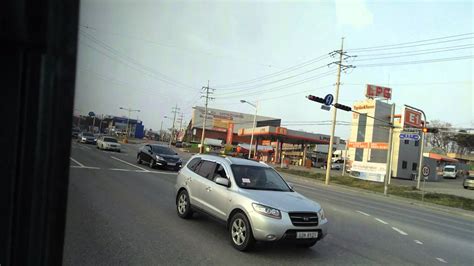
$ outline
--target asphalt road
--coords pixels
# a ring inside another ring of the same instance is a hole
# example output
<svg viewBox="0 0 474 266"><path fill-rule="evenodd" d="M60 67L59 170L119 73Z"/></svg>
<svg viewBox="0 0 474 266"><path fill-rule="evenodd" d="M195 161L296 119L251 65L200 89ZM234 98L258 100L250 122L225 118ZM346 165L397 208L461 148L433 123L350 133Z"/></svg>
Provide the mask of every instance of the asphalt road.
<svg viewBox="0 0 474 266"><path fill-rule="evenodd" d="M215 265L306 265L324 264L339 265L353 264L374 265L472 265L474 258L474 219L467 217L457 216L440 211L436 211L384 198L377 195L369 195L331 186L327 187L290 178L298 192L321 203L329 220L330 229L327 237L310 249L303 249L287 244L258 244L253 252L242 253L231 247L225 226L204 215L196 215L190 220L183 220L176 216L174 186L176 173L157 169L152 170L145 166L135 164L137 146L125 144L123 153L96 151L95 146L73 143L72 148L68 207L64 253L64 265L171 265L182 264Z"/></svg>

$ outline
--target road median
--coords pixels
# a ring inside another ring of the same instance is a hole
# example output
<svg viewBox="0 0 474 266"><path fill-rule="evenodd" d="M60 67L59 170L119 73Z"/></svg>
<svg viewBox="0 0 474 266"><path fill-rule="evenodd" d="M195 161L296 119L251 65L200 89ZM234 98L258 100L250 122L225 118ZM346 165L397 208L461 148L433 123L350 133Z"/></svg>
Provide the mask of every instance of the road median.
<svg viewBox="0 0 474 266"><path fill-rule="evenodd" d="M407 186L393 185L393 184L389 186L388 194L417 201L455 208L472 211L474 211L474 199L467 198L448 194L429 192L424 192L417 189L413 186ZM380 183L357 179L350 176L341 176L331 175L331 183L349 187L361 189L377 193L383 193L384 189L384 185ZM280 172L315 180L324 181L325 179L325 174L293 169L275 168Z"/></svg>

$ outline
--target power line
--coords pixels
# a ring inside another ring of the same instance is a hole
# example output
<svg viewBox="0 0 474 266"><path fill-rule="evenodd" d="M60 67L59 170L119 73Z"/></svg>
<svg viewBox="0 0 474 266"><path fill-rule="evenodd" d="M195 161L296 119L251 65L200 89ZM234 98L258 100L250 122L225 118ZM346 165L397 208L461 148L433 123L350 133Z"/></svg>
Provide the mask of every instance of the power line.
<svg viewBox="0 0 474 266"><path fill-rule="evenodd" d="M369 67L386 66L405 65L416 64L433 63L440 62L453 61L469 59L473 58L474 56L470 55L471 56L461 56L457 57L441 58L425 60L412 61L398 62L381 63L373 64L367 64L357 65L357 67Z"/></svg>
<svg viewBox="0 0 474 266"><path fill-rule="evenodd" d="M221 90L228 90L233 89L228 87L230 87L241 86L242 85L254 83L263 80L273 77L296 70L315 63L323 60L329 58L328 54L325 54L318 57L312 59L293 66L282 70L277 72L272 73L259 77L258 77L251 79L232 83L219 85L215 86L217 88Z"/></svg>
<svg viewBox="0 0 474 266"><path fill-rule="evenodd" d="M245 93L237 95L233 95L218 97L215 98L219 99L232 98L242 96L247 96L258 95L276 91L284 89L305 83L311 81L323 78L331 75L337 72L334 70L330 71L326 72L319 75L300 80L291 83L285 84L275 87L260 91L249 93Z"/></svg>
<svg viewBox="0 0 474 266"><path fill-rule="evenodd" d="M458 51L461 50L470 49L474 48L474 45L471 46L462 48L457 48L441 50L428 52L409 53L391 56L379 57L371 58L355 59L355 62L366 61L376 60L393 58L397 58L411 56L415 56L429 54L444 52Z"/></svg>
<svg viewBox="0 0 474 266"><path fill-rule="evenodd" d="M368 50L372 50L370 51L376 50L393 49L418 46L420 45L410 46L406 46L407 45L419 43L426 42L441 40L465 36L473 35L474 33L466 33L462 34L448 36L435 38L416 41L402 43L394 44L383 45L368 47L366 47L350 49L347 51L354 52L362 52ZM429 45L455 41L467 39L472 39L472 37L469 37L465 38L459 38L454 40L450 40L441 42L437 42L426 44L420 44L423 45ZM393 47L395 46L403 46L405 47Z"/></svg>
<svg viewBox="0 0 474 266"><path fill-rule="evenodd" d="M228 57L243 60L255 65L266 67L275 67L274 65L248 60L241 57L218 54L213 53L210 49L209 51L204 50L200 50L192 49L171 44L163 43L148 39L135 36L135 35L112 32L107 30L100 29L86 25L79 25L86 29L100 32L121 37L122 38L130 39L134 39L138 41L144 42L168 48L181 50L186 52L195 54L198 53L209 55L217 57Z"/></svg>
<svg viewBox="0 0 474 266"><path fill-rule="evenodd" d="M329 67L329 64L327 64L309 70L298 74L287 77L277 80L265 83L255 85L242 89L234 91L221 94L221 96L224 96L233 94L254 89L258 89L258 88L262 87L276 83L293 78L299 76L318 70L327 67Z"/></svg>
<svg viewBox="0 0 474 266"><path fill-rule="evenodd" d="M110 52L120 59L119 60L123 62L127 62L135 65L135 69L141 69L142 74L144 69L147 72L152 74L155 78L159 80L176 86L176 85L180 86L184 88L193 88L193 87L175 80L166 75L151 68L142 64L134 59L126 55L121 54L119 51L110 46L104 42L99 40L93 36L81 30L80 29L80 33L85 37L102 47L104 49ZM89 45L89 47L92 47L97 50L97 49ZM129 65L131 64L126 64Z"/></svg>
<svg viewBox="0 0 474 266"><path fill-rule="evenodd" d="M357 55L355 57L364 57L382 56L391 55L404 54L411 53L424 52L442 50L447 49L451 49L469 47L474 45L472 44L464 44L462 45L458 45L441 47L426 49L419 49L403 51L392 52L384 53L376 53Z"/></svg>

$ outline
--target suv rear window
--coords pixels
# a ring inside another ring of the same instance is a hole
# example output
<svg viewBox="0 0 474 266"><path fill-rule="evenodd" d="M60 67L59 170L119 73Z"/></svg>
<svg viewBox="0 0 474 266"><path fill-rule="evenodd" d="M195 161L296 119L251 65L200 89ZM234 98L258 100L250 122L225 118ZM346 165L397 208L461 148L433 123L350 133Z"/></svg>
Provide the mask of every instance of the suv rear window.
<svg viewBox="0 0 474 266"><path fill-rule="evenodd" d="M193 158L187 165L187 168L190 169L190 170L195 172L196 171L196 167L201 160L198 156L197 158Z"/></svg>
<svg viewBox="0 0 474 266"><path fill-rule="evenodd" d="M201 162L197 168L196 171L197 174L208 179L212 180L214 176L214 172L216 168L216 163L204 160L201 160Z"/></svg>

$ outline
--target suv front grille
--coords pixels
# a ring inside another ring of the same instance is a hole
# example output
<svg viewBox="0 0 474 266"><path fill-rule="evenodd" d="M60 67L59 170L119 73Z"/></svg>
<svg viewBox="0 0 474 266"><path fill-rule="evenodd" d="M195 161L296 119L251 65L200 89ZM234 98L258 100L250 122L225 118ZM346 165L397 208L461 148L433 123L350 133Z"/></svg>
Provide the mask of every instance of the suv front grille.
<svg viewBox="0 0 474 266"><path fill-rule="evenodd" d="M317 226L318 224L318 217L317 213L313 212L301 212L295 213L297 212L291 212L293 213L289 213L290 218L294 226Z"/></svg>

